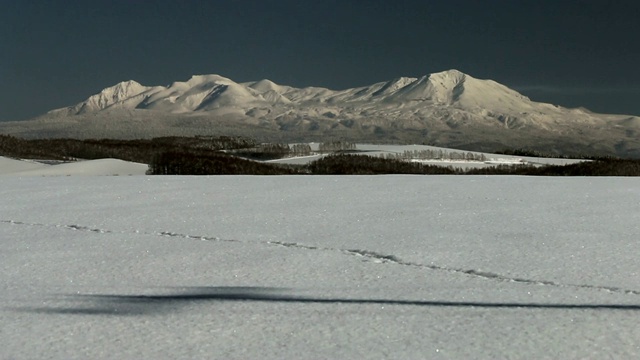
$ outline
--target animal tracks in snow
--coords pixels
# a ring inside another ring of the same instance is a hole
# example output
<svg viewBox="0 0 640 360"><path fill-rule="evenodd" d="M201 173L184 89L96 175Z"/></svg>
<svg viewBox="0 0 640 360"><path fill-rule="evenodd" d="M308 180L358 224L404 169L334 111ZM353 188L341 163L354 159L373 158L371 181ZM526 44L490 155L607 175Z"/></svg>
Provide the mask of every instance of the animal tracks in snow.
<svg viewBox="0 0 640 360"><path fill-rule="evenodd" d="M149 235L155 235L180 238L198 240L207 241L230 242L240 242L239 240L229 239L223 239L218 237L200 236L189 235L170 232L162 231L164 232L152 233L143 233Z"/></svg>
<svg viewBox="0 0 640 360"><path fill-rule="evenodd" d="M133 231L115 231L88 227L74 224L70 225L56 224L30 223L11 220L0 220L0 223L37 227L45 227L88 232L104 234L129 234L148 235L180 238L197 240L208 241L235 242L239 242L238 240L228 239L222 239L217 237L201 236L183 234L165 231L157 232L142 232L137 230Z"/></svg>
<svg viewBox="0 0 640 360"><path fill-rule="evenodd" d="M551 281L527 279L507 276L473 269L464 269L428 264L423 264L404 261L393 255L387 255L365 250L346 250L333 248L317 247L297 243L270 241L268 244L301 249L327 251L338 251L344 254L363 258L364 261L368 261L376 263L388 263L397 265L414 267L418 268L457 274L494 281L519 283L529 285L537 285L577 289L583 289L635 295L640 295L640 291L614 287L590 285L584 284L580 285L572 284L564 284Z"/></svg>
<svg viewBox="0 0 640 360"><path fill-rule="evenodd" d="M184 234L165 231L156 232L126 231L115 231L88 227L75 224L68 225L58 224L31 223L12 220L0 220L0 224L7 224L23 226L55 228L72 231L81 231L102 234L131 234L146 235L215 242L228 242L260 244L315 251L339 252L345 255L357 257L364 261L383 264L389 264L413 267L421 269L450 273L493 281L518 283L522 284L586 290L603 291L614 293L634 295L640 295L640 290L634 290L615 287L581 284L565 284L552 281L529 279L508 276L495 273L471 269L466 269L404 261L393 255L383 254L367 250L343 249L328 247L319 247L298 243L274 241L248 242L235 239L227 239L216 237Z"/></svg>
<svg viewBox="0 0 640 360"><path fill-rule="evenodd" d="M112 231L107 230L90 228L85 226L75 225L62 225L58 224L54 225L38 223L28 223L19 221L9 220L0 220L0 223L28 226L37 227L52 227L70 230L82 231L89 232L100 233L104 234L113 233Z"/></svg>

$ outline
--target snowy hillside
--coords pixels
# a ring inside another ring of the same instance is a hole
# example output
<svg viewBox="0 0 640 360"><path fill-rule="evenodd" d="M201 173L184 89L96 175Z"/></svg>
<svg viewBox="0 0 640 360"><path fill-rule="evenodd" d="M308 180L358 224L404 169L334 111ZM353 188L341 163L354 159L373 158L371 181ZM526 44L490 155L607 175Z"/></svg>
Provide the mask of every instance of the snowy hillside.
<svg viewBox="0 0 640 360"><path fill-rule="evenodd" d="M218 75L197 75L184 82L175 82L166 86L144 86L134 81L127 81L105 89L79 104L52 111L31 121L0 123L0 132L29 137L134 138L173 135L245 135L267 140L304 141L320 141L331 137L356 141L406 142L485 151L501 150L505 148L523 147L546 152L609 154L640 156L640 117L596 114L584 109L568 109L549 104L535 102L509 88L491 80L480 80L456 70L449 70L416 78L403 77L358 88L335 90L317 87L297 88L278 84L266 79L254 82L240 83Z"/></svg>
<svg viewBox="0 0 640 360"><path fill-rule="evenodd" d="M0 176L7 175L23 177L30 176L76 176L80 175L87 176L113 176L144 175L148 168L147 164L134 163L115 159L103 159L72 162L53 165L32 161L11 159L0 156Z"/></svg>
<svg viewBox="0 0 640 360"><path fill-rule="evenodd" d="M592 178L401 176L300 176L286 177L230 176L204 177L1 177L0 189L0 359L550 359L636 359L640 357L640 328L636 317L640 312L638 207L640 184L636 178Z"/></svg>
<svg viewBox="0 0 640 360"><path fill-rule="evenodd" d="M130 80L116 84L103 90L99 93L92 96L83 102L70 108L68 111L72 113L79 114L103 110L110 107L123 108L134 106L141 98L140 94L148 90L149 88L145 87L134 81Z"/></svg>

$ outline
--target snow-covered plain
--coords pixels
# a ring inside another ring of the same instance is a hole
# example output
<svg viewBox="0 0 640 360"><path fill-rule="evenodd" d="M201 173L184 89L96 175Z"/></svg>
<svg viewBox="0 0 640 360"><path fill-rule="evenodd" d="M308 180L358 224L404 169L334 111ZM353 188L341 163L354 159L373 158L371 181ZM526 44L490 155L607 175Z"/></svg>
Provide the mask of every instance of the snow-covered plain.
<svg viewBox="0 0 640 360"><path fill-rule="evenodd" d="M369 176L67 177L30 177L2 176L0 180L0 359L45 359L284 358L391 358L414 359L437 358L638 358L640 354L640 291L638 255L640 251L640 181L635 178L579 178L440 176Z"/></svg>

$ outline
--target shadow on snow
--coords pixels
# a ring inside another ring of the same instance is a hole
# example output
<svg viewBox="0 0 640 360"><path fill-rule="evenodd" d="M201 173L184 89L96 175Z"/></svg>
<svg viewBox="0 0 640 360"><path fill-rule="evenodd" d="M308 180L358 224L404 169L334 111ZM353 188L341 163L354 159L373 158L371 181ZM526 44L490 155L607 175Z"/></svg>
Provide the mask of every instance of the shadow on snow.
<svg viewBox="0 0 640 360"><path fill-rule="evenodd" d="M15 308L16 311L49 314L94 315L112 315L121 316L161 314L179 310L180 307L197 302L252 302L275 303L369 305L390 305L405 306L492 309L589 310L609 310L640 311L640 305L626 304L529 303L525 302L485 302L463 301L437 301L417 300L314 297L290 295L282 293L288 289L278 288L252 287L190 287L183 291L170 294L148 295L70 295L69 300L76 302L80 301L82 306L72 307L43 307Z"/></svg>

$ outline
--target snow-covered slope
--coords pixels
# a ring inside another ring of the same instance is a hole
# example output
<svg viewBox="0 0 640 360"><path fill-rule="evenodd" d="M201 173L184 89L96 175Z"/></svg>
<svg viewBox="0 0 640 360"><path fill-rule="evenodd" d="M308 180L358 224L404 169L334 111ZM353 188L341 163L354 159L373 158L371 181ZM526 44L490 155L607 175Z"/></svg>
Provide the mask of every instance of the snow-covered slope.
<svg viewBox="0 0 640 360"><path fill-rule="evenodd" d="M47 167L47 165L40 163L32 161L28 161L13 159L1 156L0 157L0 175L3 175L28 171L32 171L42 169Z"/></svg>
<svg viewBox="0 0 640 360"><path fill-rule="evenodd" d="M143 86L133 81L127 81L105 89L80 104L52 111L32 121L0 124L0 131L28 137L149 137L167 135L190 135L223 134L256 136L265 139L318 141L328 138L345 138L358 141L367 140L424 143L448 147L463 147L476 150L491 151L512 147L529 147L537 150L575 153L594 152L623 155L640 156L640 118L633 116L595 114L584 109L568 109L548 104L535 102L513 90L492 80L480 80L456 70L449 70L416 78L403 77L358 88L335 90L317 87L297 88L278 84L266 79L254 82L240 83L218 75L197 75L184 82L175 82L167 86Z"/></svg>
<svg viewBox="0 0 640 360"><path fill-rule="evenodd" d="M80 175L89 176L108 176L145 175L148 165L139 163L135 163L116 159L107 159L89 160L51 165L30 161L10 159L5 157L0 156L0 175L24 176L76 176Z"/></svg>
<svg viewBox="0 0 640 360"><path fill-rule="evenodd" d="M104 89L100 93L93 95L83 102L74 106L62 110L72 114L79 114L103 110L113 106L121 108L126 108L135 107L136 103L143 98L142 94L150 88L144 86L132 80L129 80ZM60 111L59 109L52 112Z"/></svg>

